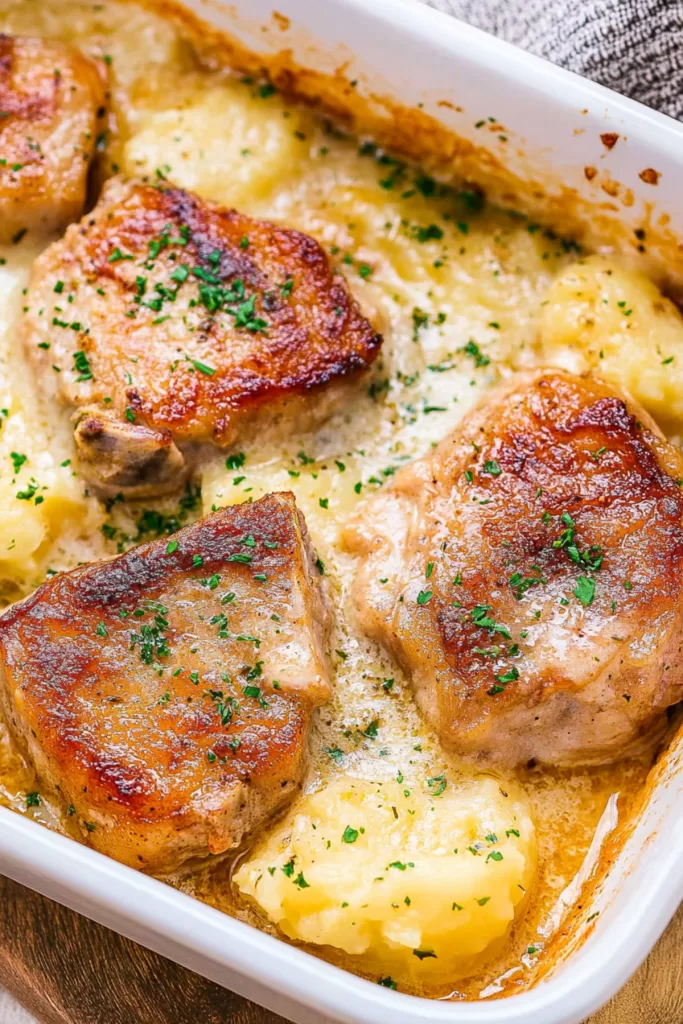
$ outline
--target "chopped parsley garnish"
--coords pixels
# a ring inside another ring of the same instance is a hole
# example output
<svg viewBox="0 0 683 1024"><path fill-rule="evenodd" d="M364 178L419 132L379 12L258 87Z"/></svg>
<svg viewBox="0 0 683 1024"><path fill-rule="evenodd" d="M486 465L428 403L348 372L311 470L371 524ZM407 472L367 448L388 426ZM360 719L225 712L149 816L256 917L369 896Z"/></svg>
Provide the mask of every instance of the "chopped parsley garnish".
<svg viewBox="0 0 683 1024"><path fill-rule="evenodd" d="M595 580L580 575L577 579L577 584L573 592L574 596L587 608L593 603L595 592Z"/></svg>
<svg viewBox="0 0 683 1024"><path fill-rule="evenodd" d="M359 831L355 829L350 826L347 826L344 831L342 835L342 842L347 844L351 844L355 843L359 835Z"/></svg>
<svg viewBox="0 0 683 1024"><path fill-rule="evenodd" d="M154 612L154 624L146 623L141 624L139 633L132 633L130 648L132 650L139 646L140 658L143 664L150 665L157 659L167 657L171 654L164 632L169 629L169 623L165 617L168 611L166 607L156 602L149 602L147 608L139 609L135 612L136 617L141 617L148 611Z"/></svg>
<svg viewBox="0 0 683 1024"><path fill-rule="evenodd" d="M490 359L488 356L482 353L477 343L470 339L465 346L460 350L474 359L475 367L479 368L489 365Z"/></svg>
<svg viewBox="0 0 683 1024"><path fill-rule="evenodd" d="M492 658L496 658L500 655L502 648L496 645L489 648L474 647L473 652L482 656Z"/></svg>
<svg viewBox="0 0 683 1024"><path fill-rule="evenodd" d="M514 572L509 579L509 584L513 590L516 600L521 600L528 590L535 586L546 582L545 578L541 576L524 576L518 572Z"/></svg>
<svg viewBox="0 0 683 1024"><path fill-rule="evenodd" d="M247 564L251 563L253 559L253 555L245 552L240 552L227 556L225 560L228 562L235 562Z"/></svg>
<svg viewBox="0 0 683 1024"><path fill-rule="evenodd" d="M216 373L216 369L201 361L190 357L189 361L197 370L204 374L208 376L212 376Z"/></svg>
<svg viewBox="0 0 683 1024"><path fill-rule="evenodd" d="M185 282L189 275L189 268L187 264L182 263L177 266L170 275L171 280L181 284ZM144 282L145 278L138 278L135 280Z"/></svg>
<svg viewBox="0 0 683 1024"><path fill-rule="evenodd" d="M600 569L603 559L603 549L599 546L593 545L581 552L575 540L576 526L575 522L567 512L561 514L561 520L565 528L557 539L553 541L553 548L565 550L569 558L576 564L589 570L596 571Z"/></svg>
<svg viewBox="0 0 683 1024"><path fill-rule="evenodd" d="M497 681L502 684L506 684L513 681L517 681L519 678L519 672L517 668L513 666L504 673L494 675Z"/></svg>
<svg viewBox="0 0 683 1024"><path fill-rule="evenodd" d="M435 240L437 241L443 239L443 230L435 224L430 224L427 226L416 226L414 232L416 240L420 243L424 243L428 241Z"/></svg>
<svg viewBox="0 0 683 1024"><path fill-rule="evenodd" d="M239 711L240 706L237 700L232 697L225 697L223 691L212 690L208 690L207 694L216 704L216 708L219 715L222 726L227 727L232 720L233 714Z"/></svg>
<svg viewBox="0 0 683 1024"><path fill-rule="evenodd" d="M434 797L441 795L446 788L447 782L445 774L442 774L428 779L427 784L431 792Z"/></svg>
<svg viewBox="0 0 683 1024"><path fill-rule="evenodd" d="M497 623L486 613L492 610L491 606L485 605L477 605L470 613L472 621L480 628L486 629L493 633L499 633L508 639L511 639L511 635L507 627Z"/></svg>
<svg viewBox="0 0 683 1024"><path fill-rule="evenodd" d="M43 500L42 496L34 497L37 495L38 485L32 478L25 489L16 492L16 498L20 500L25 500L29 501L35 497L35 504L40 504Z"/></svg>
<svg viewBox="0 0 683 1024"><path fill-rule="evenodd" d="M73 369L77 374L76 382L81 382L93 379L93 375L88 358L82 350L74 352L73 359L74 364Z"/></svg>
<svg viewBox="0 0 683 1024"><path fill-rule="evenodd" d="M265 709L269 707L268 702L264 699L260 686L248 685L243 688L243 693L245 697L256 699L261 707ZM250 678L251 674L250 675L246 678Z"/></svg>
<svg viewBox="0 0 683 1024"><path fill-rule="evenodd" d="M226 459L225 465L228 470L237 470L244 466L246 460L246 456L244 452L230 454Z"/></svg>
<svg viewBox="0 0 683 1024"><path fill-rule="evenodd" d="M108 258L108 262L117 262L123 260L133 260L133 254L124 254L118 246L113 249L113 250Z"/></svg>

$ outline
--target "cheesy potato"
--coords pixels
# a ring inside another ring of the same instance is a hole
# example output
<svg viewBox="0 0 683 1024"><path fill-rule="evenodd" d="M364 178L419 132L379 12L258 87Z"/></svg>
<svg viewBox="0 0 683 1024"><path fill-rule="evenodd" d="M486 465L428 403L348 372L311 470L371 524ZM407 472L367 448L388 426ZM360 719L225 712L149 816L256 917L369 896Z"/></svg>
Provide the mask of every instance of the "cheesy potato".
<svg viewBox="0 0 683 1024"><path fill-rule="evenodd" d="M308 943L334 946L375 964L377 970L399 973L400 977L426 975L455 977L468 970L505 936L533 880L535 864L535 836L527 802L516 787L483 777L459 787L451 784L443 773L422 783L364 781L347 777L336 779L326 788L305 798L293 813L237 872L233 879L242 893L254 899L265 913L287 936Z"/></svg>
<svg viewBox="0 0 683 1024"><path fill-rule="evenodd" d="M280 177L292 175L298 159L306 152L297 136L300 118L294 110L285 120L278 109L277 116L267 116L272 109L265 86L241 89L240 103L235 103L235 82L217 83L207 89L205 76L190 74L179 80L161 76L144 84L145 102L150 104L139 117L138 129L124 146L122 171L132 177L142 177L156 181L163 177L181 186L229 205L240 204L273 186ZM155 99L162 104L160 109L155 108Z"/></svg>
<svg viewBox="0 0 683 1024"><path fill-rule="evenodd" d="M68 439L49 427L35 393L34 382L24 363L20 345L12 326L14 317L20 314L27 264L34 253L29 247L19 260L25 265L11 273L0 263L0 301L5 312L4 323L0 322L0 598L10 598L42 581L53 556L60 561L75 559L79 542L97 530L104 517L98 503L84 493L83 485L74 471Z"/></svg>
<svg viewBox="0 0 683 1024"><path fill-rule="evenodd" d="M656 285L642 272L625 268L617 259L595 255L573 264L562 271L550 287L543 305L539 328L540 361L578 372L588 369L629 391L663 425L679 430L683 427L683 317L675 305L664 297Z"/></svg>

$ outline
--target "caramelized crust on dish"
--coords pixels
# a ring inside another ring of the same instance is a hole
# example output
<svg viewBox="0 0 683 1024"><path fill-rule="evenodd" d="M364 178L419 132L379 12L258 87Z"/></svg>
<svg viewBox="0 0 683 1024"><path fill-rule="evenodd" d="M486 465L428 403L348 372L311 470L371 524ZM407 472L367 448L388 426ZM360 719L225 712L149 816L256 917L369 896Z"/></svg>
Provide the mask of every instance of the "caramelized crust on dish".
<svg viewBox="0 0 683 1024"><path fill-rule="evenodd" d="M370 501L345 536L349 547L364 557L355 587L355 603L364 628L393 650L411 676L419 704L449 748L513 765L533 759L564 765L610 761L646 745L667 707L681 699L683 596L683 459L643 410L601 381L552 370L523 373L508 382L429 455L400 471L389 489Z"/></svg>
<svg viewBox="0 0 683 1024"><path fill-rule="evenodd" d="M99 133L106 128L105 87L96 65L77 51L57 42L0 34L0 243L10 242L26 230L45 232L63 229L82 214L86 198L88 170L96 148Z"/></svg>
<svg viewBox="0 0 683 1024"><path fill-rule="evenodd" d="M304 234L212 205L182 190L112 180L94 211L35 262L23 337L28 352L39 368L45 389L77 410L76 440L83 474L102 492L148 495L176 487L194 447L205 442L227 447L262 414L254 429L276 432L312 424L329 414L347 386L374 361L381 343L318 243Z"/></svg>
<svg viewBox="0 0 683 1024"><path fill-rule="evenodd" d="M330 616L304 521L288 492L220 511L166 539L145 545L105 563L87 565L55 577L0 618L0 704L14 734L31 757L42 782L64 799L89 845L125 863L154 872L170 872L187 860L232 849L299 790L306 764L308 723L313 709L327 699L329 691L326 639Z"/></svg>

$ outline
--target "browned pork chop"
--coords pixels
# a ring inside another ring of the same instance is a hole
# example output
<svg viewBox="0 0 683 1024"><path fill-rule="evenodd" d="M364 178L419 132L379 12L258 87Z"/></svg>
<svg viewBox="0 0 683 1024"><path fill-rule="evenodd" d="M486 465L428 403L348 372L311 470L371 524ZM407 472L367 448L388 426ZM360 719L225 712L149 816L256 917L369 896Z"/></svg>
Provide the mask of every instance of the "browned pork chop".
<svg viewBox="0 0 683 1024"><path fill-rule="evenodd" d="M318 243L302 233L214 206L178 188L151 186L114 180L108 184L96 209L36 261L27 301L23 340L46 389L77 412L76 439L82 474L102 492L143 496L175 488L190 464L192 452L203 442L227 447L259 417L257 430L280 434L287 427L307 427L329 414L349 386L375 359L381 342Z"/></svg>
<svg viewBox="0 0 683 1024"><path fill-rule="evenodd" d="M5 243L15 240L26 231L50 232L63 229L82 214L86 198L88 170L101 132L106 128L105 85L95 64L77 51L58 42L0 34L0 216L0 242Z"/></svg>
<svg viewBox="0 0 683 1024"><path fill-rule="evenodd" d="M305 769L308 726L313 709L329 697L326 645L330 616L305 524L291 494L274 494L254 503L226 508L166 539L137 548L108 562L88 565L55 577L0 617L0 704L12 731L34 763L41 782L64 799L89 845L127 864L158 873L172 871L187 860L232 849L299 790Z"/></svg>
<svg viewBox="0 0 683 1024"><path fill-rule="evenodd" d="M391 487L369 501L347 533L347 545L363 557L355 588L355 603L366 630L394 651L412 679L419 704L449 748L513 765L533 759L564 765L609 761L646 745L667 707L683 698L683 493L683 459L644 411L603 382L553 370L542 370L514 376L433 451L397 474Z"/></svg>

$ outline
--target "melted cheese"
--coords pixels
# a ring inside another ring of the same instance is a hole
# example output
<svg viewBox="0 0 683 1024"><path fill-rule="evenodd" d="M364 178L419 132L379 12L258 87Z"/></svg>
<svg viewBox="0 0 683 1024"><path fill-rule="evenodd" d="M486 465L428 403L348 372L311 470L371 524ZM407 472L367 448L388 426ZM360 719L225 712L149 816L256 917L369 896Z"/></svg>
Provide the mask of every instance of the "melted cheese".
<svg viewBox="0 0 683 1024"><path fill-rule="evenodd" d="M18 343L22 290L35 249L30 238L6 251L0 273L0 406L9 409L0 436L0 581L9 598L31 589L47 571L102 557L214 507L244 501L281 488L294 491L324 564L337 610L334 698L317 720L309 793L338 775L389 782L400 774L414 785L443 774L465 805L479 785L469 768L446 757L418 715L404 679L384 653L366 639L347 608L355 561L340 548L340 529L359 503L386 483L404 462L421 454L456 426L467 409L520 362L538 362L538 323L557 361L570 357L575 336L563 326L563 294L555 287L552 311L542 313L551 282L577 257L572 247L515 212L488 208L474 191L442 187L418 171L339 133L309 112L289 107L268 88L201 65L171 24L135 6L72 0L66 19L62 0L5 0L0 18L2 32L46 34L108 58L115 117L108 159L129 174L170 180L249 213L282 221L310 233L324 245L387 342L374 373L317 433L246 446L241 453L209 455L201 469L201 510L191 493L180 505L104 508L86 495L66 460L72 457L68 425L41 410ZM516 925L498 959L460 984L461 991L475 997L487 982L512 966L520 971L514 984L528 985L542 947L537 927L581 863L610 792L634 790L645 775L643 764L625 764L606 769L558 774L533 769L522 778L536 826L539 868L525 918ZM230 865L222 862L178 883L210 903L267 929L272 927L231 886ZM54 825L49 806L25 799L35 783L0 729L0 800ZM16 498L33 476L44 502ZM344 957L327 946L317 952L344 964ZM404 978L399 987L419 992L421 982ZM11 452L28 455L15 475ZM447 995L453 986L440 984L428 993Z"/></svg>

